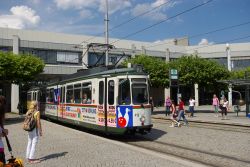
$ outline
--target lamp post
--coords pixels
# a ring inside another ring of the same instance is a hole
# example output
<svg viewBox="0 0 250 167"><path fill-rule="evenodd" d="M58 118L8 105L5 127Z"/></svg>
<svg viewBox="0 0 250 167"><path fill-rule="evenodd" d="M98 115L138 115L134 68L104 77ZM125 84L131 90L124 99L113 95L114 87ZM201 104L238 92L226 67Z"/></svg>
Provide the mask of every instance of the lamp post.
<svg viewBox="0 0 250 167"><path fill-rule="evenodd" d="M231 53L230 46L227 42L226 47L227 61L228 69L231 73L232 70L231 65L231 56L230 53L231 55L230 51ZM229 84L228 87L229 90L228 95L228 99L229 105L231 108L232 104L232 84Z"/></svg>

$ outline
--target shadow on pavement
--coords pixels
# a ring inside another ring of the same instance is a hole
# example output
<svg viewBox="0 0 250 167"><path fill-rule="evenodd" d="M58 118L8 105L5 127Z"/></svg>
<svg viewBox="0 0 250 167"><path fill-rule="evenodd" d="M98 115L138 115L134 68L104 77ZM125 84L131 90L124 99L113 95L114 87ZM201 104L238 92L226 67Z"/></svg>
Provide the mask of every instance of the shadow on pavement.
<svg viewBox="0 0 250 167"><path fill-rule="evenodd" d="M24 121L24 117L17 117L13 118L7 118L5 119L5 123L3 124L7 125L16 124L20 123Z"/></svg>
<svg viewBox="0 0 250 167"><path fill-rule="evenodd" d="M45 156L39 159L42 161L49 160L50 159L57 158L63 156L64 156L69 152L62 152L60 153L56 153Z"/></svg>

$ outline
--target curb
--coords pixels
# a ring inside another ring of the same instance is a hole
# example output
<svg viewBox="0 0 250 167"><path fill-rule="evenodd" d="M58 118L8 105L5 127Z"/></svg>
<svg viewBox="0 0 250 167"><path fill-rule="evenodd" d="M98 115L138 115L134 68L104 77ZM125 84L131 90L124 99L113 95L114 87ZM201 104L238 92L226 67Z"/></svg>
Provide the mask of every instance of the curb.
<svg viewBox="0 0 250 167"><path fill-rule="evenodd" d="M233 123L229 123L223 122L224 123L220 122L212 121L196 120L188 120L188 122L200 123L213 124L222 125L235 126L246 127L250 127L250 124ZM152 116L152 118L157 119L167 120L171 120L170 118L166 118L162 117Z"/></svg>

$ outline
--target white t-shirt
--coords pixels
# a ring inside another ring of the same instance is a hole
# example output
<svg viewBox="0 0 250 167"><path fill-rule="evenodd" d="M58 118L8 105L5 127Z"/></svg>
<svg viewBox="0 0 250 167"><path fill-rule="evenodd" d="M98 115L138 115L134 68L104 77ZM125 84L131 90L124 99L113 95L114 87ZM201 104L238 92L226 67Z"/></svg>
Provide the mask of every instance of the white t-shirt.
<svg viewBox="0 0 250 167"><path fill-rule="evenodd" d="M196 100L192 99L190 100L189 101L189 106L194 106L195 102L195 101Z"/></svg>

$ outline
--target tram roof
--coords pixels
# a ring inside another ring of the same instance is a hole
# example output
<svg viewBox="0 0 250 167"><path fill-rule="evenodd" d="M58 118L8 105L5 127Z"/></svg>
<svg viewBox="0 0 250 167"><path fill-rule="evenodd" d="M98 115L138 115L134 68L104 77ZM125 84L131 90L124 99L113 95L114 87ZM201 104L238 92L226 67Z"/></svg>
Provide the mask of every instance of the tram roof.
<svg viewBox="0 0 250 167"><path fill-rule="evenodd" d="M81 70L76 73L69 75L66 76L55 82L55 81L50 83L49 85L51 85L59 83L63 83L69 81L77 80L87 78L92 78L96 76L101 76L110 75L110 76L126 74L143 75L147 75L147 73L146 73L142 70L142 66L138 65L131 68L120 68L110 69L107 67L98 67L85 70Z"/></svg>

